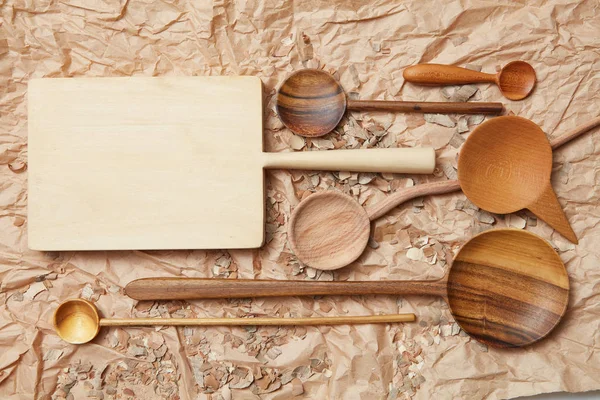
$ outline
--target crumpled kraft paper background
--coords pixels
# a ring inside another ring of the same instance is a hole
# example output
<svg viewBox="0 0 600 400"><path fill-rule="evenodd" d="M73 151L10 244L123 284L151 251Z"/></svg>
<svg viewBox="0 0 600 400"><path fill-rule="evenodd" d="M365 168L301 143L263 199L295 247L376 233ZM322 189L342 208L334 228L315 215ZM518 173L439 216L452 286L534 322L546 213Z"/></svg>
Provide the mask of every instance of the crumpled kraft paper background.
<svg viewBox="0 0 600 400"><path fill-rule="evenodd" d="M439 2L375 0L371 1L198 1L7 0L0 2L0 395L4 399L160 399L283 399L288 397L346 399L499 399L561 390L575 392L600 388L600 192L600 134L597 129L554 153L553 186L581 243L575 247L527 211L501 217L480 211L461 194L430 197L401 206L377 222L369 248L355 264L330 274L302 267L289 251L285 228L292 209L309 193L336 187L365 204L372 204L398 188L454 176L459 146L483 117L432 116L374 113L348 115L335 132L323 138L305 141L284 128L274 112L274 91L290 72L309 66L334 72L352 98L444 101L455 98L504 102L508 112L532 119L551 137L599 115L600 70L600 6L596 0L531 1L526 2L460 0ZM267 151L302 150L328 151L346 147L435 146L439 164L434 176L267 171L267 243L262 249L247 251L147 251L43 253L27 250L27 82L32 77L60 77L232 75L258 75L265 85L265 144ZM442 300L410 297L373 296L137 303L124 295L122 287L135 278L163 276L321 280L433 279L441 277L459 246L479 231L505 225L529 230L552 242L568 267L572 290L570 306L562 324L543 342L521 350L499 351L479 344L460 331ZM49 319L58 302L75 296L94 300L105 317L321 316L416 312L417 324L290 328L105 328L91 345L66 345L54 333ZM506 101L494 85L443 89L417 87L403 82L402 68L426 61L466 66L490 72L515 59L527 60L537 69L538 85L532 96L521 102Z"/></svg>

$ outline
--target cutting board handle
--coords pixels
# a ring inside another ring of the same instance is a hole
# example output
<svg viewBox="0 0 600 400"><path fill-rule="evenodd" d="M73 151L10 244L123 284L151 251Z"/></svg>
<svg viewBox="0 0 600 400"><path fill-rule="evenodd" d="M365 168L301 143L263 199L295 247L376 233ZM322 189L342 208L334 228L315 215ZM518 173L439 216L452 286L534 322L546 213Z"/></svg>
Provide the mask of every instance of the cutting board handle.
<svg viewBox="0 0 600 400"><path fill-rule="evenodd" d="M433 148L376 148L374 149L361 149L326 151L310 151L294 152L264 153L264 168L271 169L293 169L339 171L399 173L431 174L435 167L435 152Z"/></svg>

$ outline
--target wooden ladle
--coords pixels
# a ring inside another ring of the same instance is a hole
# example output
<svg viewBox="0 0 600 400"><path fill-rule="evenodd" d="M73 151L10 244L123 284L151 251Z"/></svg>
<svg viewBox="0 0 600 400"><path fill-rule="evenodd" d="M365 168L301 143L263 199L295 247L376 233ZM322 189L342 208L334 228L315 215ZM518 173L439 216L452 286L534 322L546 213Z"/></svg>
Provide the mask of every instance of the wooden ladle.
<svg viewBox="0 0 600 400"><path fill-rule="evenodd" d="M288 236L291 249L302 263L317 269L330 270L340 268L356 260L363 252L367 245L370 233L370 223L406 201L426 195L450 193L462 188L468 199L484 210L496 213L509 213L527 208L572 242L577 243L577 239L551 187L552 149L544 133L535 123L521 117L505 116L488 120L473 131L462 147L458 161L458 180L429 183L399 190L381 202L363 209L352 197L337 191L324 191L311 195L302 201L292 213L288 227ZM600 124L600 117L554 140L552 147L557 147Z"/></svg>
<svg viewBox="0 0 600 400"><path fill-rule="evenodd" d="M136 280L127 285L125 292L132 298L142 300L217 298L318 295L423 295L440 296L447 302L456 321L466 333L483 343L496 347L517 347L529 345L545 337L560 321L566 310L569 297L569 279L565 268L559 256L547 242L532 233L514 229L496 229L484 232L472 238L462 246L446 276L439 280L423 281L285 281L181 278L153 278Z"/></svg>
<svg viewBox="0 0 600 400"><path fill-rule="evenodd" d="M496 74L489 74L454 66L437 64L420 64L406 68L403 72L404 79L408 82L425 85L449 85L479 83L494 83L498 86L505 97L511 100L521 100L527 97L532 91L536 83L536 76L535 71L531 65L523 61L515 61L507 64Z"/></svg>
<svg viewBox="0 0 600 400"><path fill-rule="evenodd" d="M325 135L334 129L340 122L346 110L363 111L386 111L432 113L494 114L500 114L503 110L502 103L468 102L414 102L392 101L363 101L347 99L342 87L333 76L323 70L309 69L304 69L291 74L284 82L278 91L276 101L277 112L282 122L296 134L307 137L316 137Z"/></svg>
<svg viewBox="0 0 600 400"><path fill-rule="evenodd" d="M410 313L405 314L363 316L288 318L208 318L202 319L180 318L147 318L113 319L100 318L97 308L93 303L84 299L70 299L60 304L53 314L53 324L58 335L65 341L72 344L81 344L89 342L95 338L102 326L259 326L322 325L363 324L405 322L411 322L415 320L415 315Z"/></svg>

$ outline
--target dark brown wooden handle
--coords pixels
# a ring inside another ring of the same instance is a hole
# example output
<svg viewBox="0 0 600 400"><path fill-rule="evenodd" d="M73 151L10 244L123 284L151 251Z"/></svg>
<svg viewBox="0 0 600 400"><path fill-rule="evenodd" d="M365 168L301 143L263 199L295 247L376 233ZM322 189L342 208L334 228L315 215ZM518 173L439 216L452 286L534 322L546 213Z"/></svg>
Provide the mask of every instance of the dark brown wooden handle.
<svg viewBox="0 0 600 400"><path fill-rule="evenodd" d="M503 107L502 103L490 102L418 102L396 101L374 101L348 100L347 105L347 110L360 111L378 111L401 112L436 113L482 114L499 114L503 112Z"/></svg>
<svg viewBox="0 0 600 400"><path fill-rule="evenodd" d="M298 296L327 295L373 295L377 294L386 295L445 295L446 285L444 280L430 281L332 281L294 281L227 279L178 278L147 278L133 281L126 286L125 293L130 297L137 300L177 300L233 298Z"/></svg>
<svg viewBox="0 0 600 400"><path fill-rule="evenodd" d="M484 73L454 66L438 64L420 64L406 68L403 72L403 77L408 82L424 85L445 85L464 84L485 82L496 83L496 75Z"/></svg>

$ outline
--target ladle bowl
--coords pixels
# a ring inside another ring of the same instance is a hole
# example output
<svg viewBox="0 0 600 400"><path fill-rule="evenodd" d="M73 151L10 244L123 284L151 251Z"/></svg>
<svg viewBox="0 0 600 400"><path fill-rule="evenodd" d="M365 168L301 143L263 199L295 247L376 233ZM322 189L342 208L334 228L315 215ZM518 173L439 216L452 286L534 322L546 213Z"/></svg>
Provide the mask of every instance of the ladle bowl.
<svg viewBox="0 0 600 400"><path fill-rule="evenodd" d="M74 344L82 344L91 341L98 333L100 329L100 317L96 308L91 302L84 299L72 299L60 304L55 311L53 317L53 324L56 332L64 341Z"/></svg>

